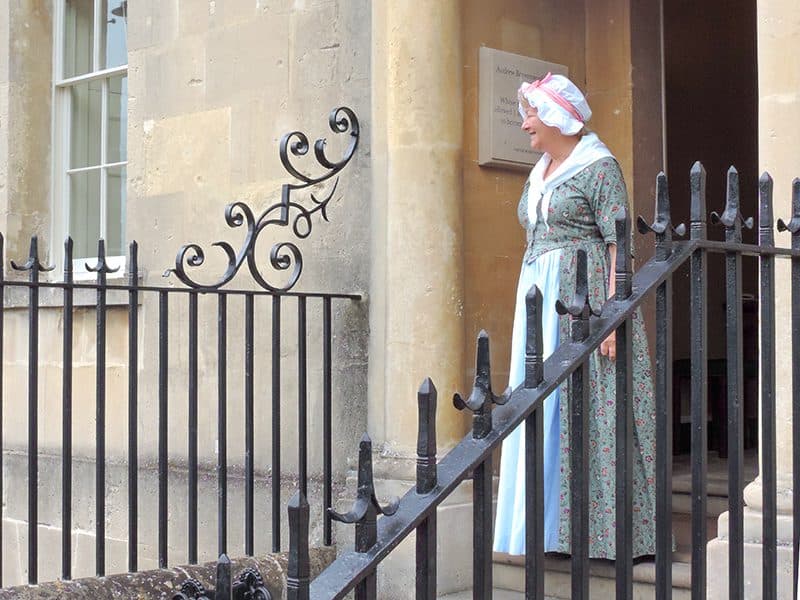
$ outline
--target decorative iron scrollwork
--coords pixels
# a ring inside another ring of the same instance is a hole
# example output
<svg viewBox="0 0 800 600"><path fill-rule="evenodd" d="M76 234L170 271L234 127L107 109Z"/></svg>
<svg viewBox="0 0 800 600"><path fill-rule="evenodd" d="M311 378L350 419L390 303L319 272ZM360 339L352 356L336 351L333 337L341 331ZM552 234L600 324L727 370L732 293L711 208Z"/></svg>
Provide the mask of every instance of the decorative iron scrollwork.
<svg viewBox="0 0 800 600"><path fill-rule="evenodd" d="M172 600L210 600L208 596L207 592L201 582L196 579L190 579L185 581L181 584L179 592L173 595Z"/></svg>
<svg viewBox="0 0 800 600"><path fill-rule="evenodd" d="M191 276L188 271L202 266L205 262L205 251L198 243L190 243L182 246L176 256L175 267L166 271L165 276L173 273L187 286L198 289L217 289L230 282L245 263L255 282L264 289L275 292L287 291L294 287L302 274L303 260L301 251L293 241L276 242L270 250L268 264L273 271L291 273L283 285L273 283L261 270L256 253L256 247L260 234L270 226L286 227L290 225L296 239L306 239L312 233L314 213L319 213L324 220L328 221L327 206L334 197L339 181L338 175L351 160L357 148L360 135L360 126L355 114L349 107L339 107L330 112L329 127L335 134L349 134L349 145L340 160L331 160L326 153L326 139L321 137L314 144L314 157L325 172L318 176L306 175L292 161L292 157L302 157L308 154L310 143L306 134L295 130L284 135L280 143L280 160L287 172L301 182L282 186L281 200L263 211L258 217L248 205L240 201L229 204L225 210L225 221L229 228L245 227L246 233L241 247L237 252L229 242L219 241L211 245L222 250L227 261L225 272L214 283L202 283ZM320 195L309 191L312 207L307 207L291 198L294 192L319 185L333 178L333 183Z"/></svg>
<svg viewBox="0 0 800 600"><path fill-rule="evenodd" d="M263 579L259 571L253 568L247 568L236 579L233 584L233 597L245 600L272 600L271 595L264 585Z"/></svg>
<svg viewBox="0 0 800 600"><path fill-rule="evenodd" d="M173 595L171 600L207 600L227 598L226 593L235 600L272 600L272 596L265 586L260 572L254 568L245 568L230 585L230 561L223 555L218 563L218 571L222 565L227 583L220 583L218 575L217 589L210 592L206 590L202 583L196 579L188 579L181 584L178 592ZM221 585L224 589L220 589Z"/></svg>

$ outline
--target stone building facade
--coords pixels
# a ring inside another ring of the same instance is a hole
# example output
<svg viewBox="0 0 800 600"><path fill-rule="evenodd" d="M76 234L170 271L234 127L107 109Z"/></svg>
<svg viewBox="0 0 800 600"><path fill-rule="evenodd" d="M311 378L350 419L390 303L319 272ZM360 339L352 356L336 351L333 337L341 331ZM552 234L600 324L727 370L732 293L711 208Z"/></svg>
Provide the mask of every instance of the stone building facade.
<svg viewBox="0 0 800 600"><path fill-rule="evenodd" d="M594 114L591 124L619 159L628 184L634 214L651 215L655 173L667 169L677 222L688 218L687 177L692 160L702 159L709 170L709 208L721 209L722 169L735 162L743 174L745 210L755 214L755 182L758 172L769 169L775 179L776 216L789 217L791 179L799 175L800 59L785 51L800 35L800 14L792 0L639 3L624 0L245 0L129 0L124 18L126 63L108 76L105 91L117 89L109 77L125 78L127 103L117 116L124 125L124 160L92 162L109 175L124 171L123 187L104 187L104 228L121 223L118 238L139 241L144 281L158 281L182 242L238 239L223 225L223 205L239 198L259 207L273 201L286 176L276 156L279 136L293 129L324 134L324 116L332 106L350 105L362 119L362 146L342 179L341 197L307 243L302 288L364 293L364 301L340 308L336 350L343 359L335 377L341 430L335 473L343 481L361 429L368 429L376 446L375 468L386 496L406 489L415 469L416 389L424 377L432 376L443 398L471 383L474 334L483 327L492 334L496 384L506 377L514 289L524 242L514 210L526 172L477 166L478 50L483 45L568 66L571 77L585 89ZM9 258L25 256L30 235L38 234L50 262L60 261L60 241L69 230L63 182L64 115L60 97L71 82L62 72L69 9L77 0L20 0L0 6L0 222ZM790 539L791 359L780 355L778 380L781 565ZM442 509L441 531L454 531L439 547L453 565L441 570L445 589L456 590L469 586L468 534L455 535L471 498L467 488ZM6 481L25 476L20 454L25 448L25 415L15 411L11 399L24 393L24 377L7 377L4 397ZM7 312L6 369L24 369L24 311ZM440 401L439 446L453 445L467 429L465 418ZM43 424L42 444L58 449L58 393L41 395L53 421ZM22 522L9 497L4 515L15 541L4 540L7 555L24 544ZM119 415L110 452L121 465L125 459L124 411L122 402L108 410ZM747 489L749 540L757 539L760 488L757 479ZM403 556L393 559L395 576L383 580L385 597L402 598ZM709 561L717 573L726 566L723 523L719 539L710 542ZM120 386L125 379L124 343L110 345L110 360ZM780 314L788 313L789 277L779 276ZM91 466L94 440L76 438L76 450ZM142 328L154 332L155 306L142 305ZM75 418L92 423L92 396L86 397ZM209 425L203 460L213 464L213 425ZM21 577L25 565L5 565L5 582ZM144 427L142 453L153 458L154 440ZM637 261L648 259L650 242L637 238ZM58 531L57 502L42 530ZM687 352L688 335L677 335L675 357ZM151 388L143 392L143 415L154 410ZM58 332L59 316L54 310L41 324ZM125 198L124 209L114 213L112 188ZM109 18L120 0L97 1ZM744 291L758 289L753 271ZM124 312L109 317L124 329ZM52 367L51 381L59 380L55 355ZM94 326L89 312L80 327Z"/></svg>

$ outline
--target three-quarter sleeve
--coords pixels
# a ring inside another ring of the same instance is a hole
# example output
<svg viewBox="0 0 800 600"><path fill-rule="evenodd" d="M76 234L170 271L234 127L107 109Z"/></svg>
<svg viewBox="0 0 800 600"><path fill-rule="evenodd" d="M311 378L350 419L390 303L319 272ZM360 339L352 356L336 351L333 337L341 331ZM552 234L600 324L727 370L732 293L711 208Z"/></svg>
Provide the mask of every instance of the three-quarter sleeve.
<svg viewBox="0 0 800 600"><path fill-rule="evenodd" d="M609 158L598 161L595 165L594 179L592 193L592 205L596 223L604 240L608 244L616 244L616 238L615 219L620 209L627 206L627 191L621 170L616 160Z"/></svg>

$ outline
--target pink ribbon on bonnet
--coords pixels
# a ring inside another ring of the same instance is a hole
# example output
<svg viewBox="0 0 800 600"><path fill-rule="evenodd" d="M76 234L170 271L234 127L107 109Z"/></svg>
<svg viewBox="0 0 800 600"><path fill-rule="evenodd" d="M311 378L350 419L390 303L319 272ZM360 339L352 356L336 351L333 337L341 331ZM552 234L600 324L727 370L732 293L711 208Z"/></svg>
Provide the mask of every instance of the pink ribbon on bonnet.
<svg viewBox="0 0 800 600"><path fill-rule="evenodd" d="M581 123L585 123L585 120L575 106L557 93L544 85L551 79L552 73L548 72L543 78L526 85L523 89L523 94L527 96L527 94L537 89L543 92L572 116Z"/></svg>

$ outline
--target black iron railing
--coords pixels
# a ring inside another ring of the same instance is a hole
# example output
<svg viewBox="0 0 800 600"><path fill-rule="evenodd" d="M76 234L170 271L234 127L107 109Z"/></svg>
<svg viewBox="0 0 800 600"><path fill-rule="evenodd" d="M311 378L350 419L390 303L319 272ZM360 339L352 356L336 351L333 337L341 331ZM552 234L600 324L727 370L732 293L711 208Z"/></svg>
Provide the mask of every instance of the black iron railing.
<svg viewBox="0 0 800 600"><path fill-rule="evenodd" d="M436 509L462 482L472 478L474 493L473 598L486 600L492 597L492 513L491 470L493 453L514 429L525 422L526 541L525 580L527 598L544 598L544 582L542 432L543 400L571 377L571 571L573 599L589 598L588 519L588 366L589 357L615 329L617 354L617 462L616 597L621 600L633 597L631 474L634 448L632 429L632 316L648 295L656 296L656 354L654 379L656 396L656 598L672 597L672 470L671 277L681 265L690 262L692 373L692 598L706 599L707 392L706 387L708 252L725 254L728 397L730 598L744 598L743 525L743 463L741 256L756 256L760 262L762 427L763 531L763 598L777 598L774 330L774 259L787 258L792 261L792 334L795 347L800 347L800 179L793 186L793 216L787 225L778 220L777 228L792 231L792 249L776 248L773 241L772 182L767 174L760 181L759 245L742 244L741 226L752 227L752 219L744 220L739 209L738 174L730 169L725 212L712 214L712 222L725 226L725 242L706 239L705 171L698 162L691 171L691 220L689 241L673 242L673 234L683 235L685 228L672 226L665 176L658 177L654 224L639 220L640 232L655 232L656 255L632 277L629 247L630 221L623 211L617 220L616 292L596 318L591 315L587 295L586 255L579 251L576 292L570 306L558 305L559 312L571 315L571 339L561 344L547 360L542 360L541 318L543 297L535 287L528 293L525 384L498 397L491 390L488 336L482 332L478 339L475 385L467 401L456 395L455 407L473 410L473 431L436 464L435 419L437 396L433 383L426 379L419 391L418 483L381 518L373 487L368 438L363 439L359 456L359 495L352 511L338 520L356 523L356 549L345 552L313 581L308 580L308 504L301 490L289 505L292 527L288 599L341 599L353 589L357 600L376 598L375 576L378 566L410 533L416 532L416 598L436 598ZM800 360L793 358L794 388L794 487L800 484ZM794 525L795 582L800 538L799 518ZM800 514L800 494L794 494L794 514Z"/></svg>
<svg viewBox="0 0 800 600"><path fill-rule="evenodd" d="M227 260L225 272L210 283L200 282L205 256L200 244L183 245L166 277L176 275L182 285L149 285L141 282L138 244L131 242L126 260L126 277L120 278L107 260L104 240L98 242L97 256L85 266L95 279L75 281L72 239L64 243L62 279L42 275L55 268L42 263L37 237L31 239L29 255L21 265L11 260L12 271L27 274L27 279L9 278L4 270L5 252L0 235L0 406L6 366L3 355L4 325L16 289L27 295L27 315L27 398L15 406L27 408L27 481L0 482L0 486L27 486L27 582L39 582L40 443L39 352L43 343L62 346L61 417L61 578L70 580L73 574L74 506L84 499L73 496L74 429L80 427L86 443L91 424L74 422L73 409L77 396L89 396L94 402L95 495L94 522L96 575L103 576L107 570L107 415L108 400L107 349L109 314L127 311L126 331L114 330L115 336L127 335L127 506L113 506L114 511L127 510L127 569L138 571L141 527L143 521L155 521L158 566L164 567L177 561L195 563L212 549L202 547L198 536L200 502L217 502L217 556L230 552L229 512L229 410L233 402L243 402L244 472L243 548L236 550L250 556L255 552L256 518L256 463L271 479L271 549L281 550L281 479L286 461L281 454L287 422L281 410L289 402L297 404L297 421L289 425L297 434L297 480L304 493L309 482L308 447L312 436L322 443L323 543L331 545L332 443L334 304L359 301L359 294L293 291L302 271L303 255L295 241L310 236L315 213L327 220L327 208L337 188L338 175L353 157L359 141L359 123L353 111L343 107L330 112L329 124L334 133L347 135L346 150L338 161L327 158L324 138L313 145L318 176L307 175L291 162L309 151L307 135L292 131L281 140L279 156L286 170L301 183L284 184L280 200L256 217L249 206L238 201L225 208L226 225L247 230L239 251L226 242L215 243ZM74 356L76 294L95 294L95 389L76 389L73 379L75 360L88 361L86 356ZM203 421L216 424L216 498L199 498L201 385L216 379L216 414L206 411ZM169 481L174 459L187 468L185 555L170 557L169 522ZM157 433L157 514L140 512L140 428ZM309 319L320 318L321 339L310 340L321 354L320 380L322 417L309 415ZM281 354L288 351L281 331L295 310L297 398L283 398ZM271 455L256 456L256 398L271 422ZM259 261L255 248L260 234L268 228L280 232L281 226L291 232L287 239L274 244L266 261ZM55 332L40 330L41 313L59 309L63 323L61 341ZM155 415L142 414L142 382L146 376L157 391ZM267 385L256 388L256 364L262 360L270 367ZM142 357L141 333L147 329L159 341L149 347L154 354ZM269 352L257 357L256 332L270 332ZM170 422L170 407L179 402L186 408L187 422ZM171 438L180 430L186 431L186 455L176 452ZM229 396L229 375L240 380L243 372L242 398ZM43 308L39 294L44 289L61 308ZM216 363L209 374L200 369L200 354ZM156 318L141 322L142 306L154 307ZM243 363L229 363L228 353L235 351L243 356ZM300 191L309 193L310 208L296 198ZM0 411L0 451L3 447L3 415ZM228 286L240 270L239 289ZM185 368L176 369L174 359L185 361ZM216 323L216 330L202 327L202 322ZM310 430L311 423L322 422L320 430ZM281 284L271 276L288 275ZM0 554L4 538L0 519Z"/></svg>

